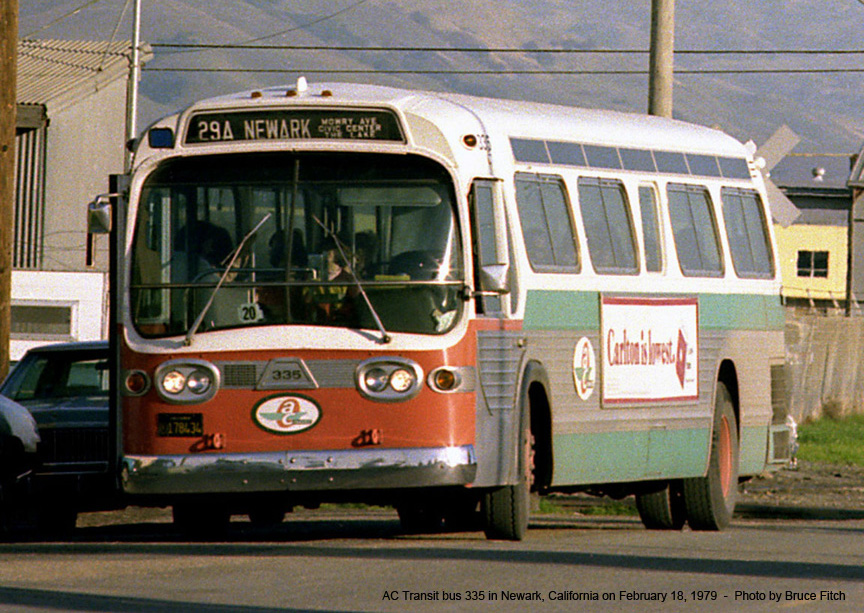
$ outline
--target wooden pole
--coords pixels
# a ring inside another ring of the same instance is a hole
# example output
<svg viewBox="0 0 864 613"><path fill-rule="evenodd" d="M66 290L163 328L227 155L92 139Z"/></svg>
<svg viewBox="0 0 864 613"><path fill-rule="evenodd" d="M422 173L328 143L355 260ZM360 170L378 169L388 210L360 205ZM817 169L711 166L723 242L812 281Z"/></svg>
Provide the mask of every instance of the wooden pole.
<svg viewBox="0 0 864 613"><path fill-rule="evenodd" d="M649 64L649 114L672 118L673 98L674 11L674 0L652 0L651 42Z"/></svg>
<svg viewBox="0 0 864 613"><path fill-rule="evenodd" d="M0 379L5 377L9 369L11 318L11 284L13 217L16 166L15 147L17 91L18 4L18 0L0 0Z"/></svg>

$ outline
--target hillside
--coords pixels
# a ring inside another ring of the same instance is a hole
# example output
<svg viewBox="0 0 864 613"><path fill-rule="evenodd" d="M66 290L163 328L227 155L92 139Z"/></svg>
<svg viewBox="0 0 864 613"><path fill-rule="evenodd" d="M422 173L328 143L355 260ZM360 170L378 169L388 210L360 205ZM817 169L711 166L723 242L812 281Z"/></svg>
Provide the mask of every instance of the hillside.
<svg viewBox="0 0 864 613"><path fill-rule="evenodd" d="M647 55L530 53L537 49L648 49L650 25L650 0L610 0L492 0L472 2L369 0L159 0L143 4L142 38L150 43L234 44L259 39L259 45L431 47L486 49L522 49L525 53L408 52L355 50L223 49L184 51L156 46L156 58L146 67L141 87L141 125L204 96L294 81L302 73L312 80L365 80L394 85L642 112L647 108L647 75L511 74L515 71L549 70L556 71L646 69ZM798 152L855 152L864 140L864 117L861 110L862 73L697 75L676 74L675 115L682 119L721 128L740 139L762 142L779 126L786 123L802 137ZM758 3L680 3L676 13L676 49L853 49L864 28L864 6L850 0L763 0ZM99 2L56 22L80 4L74 1L21 0L20 34L36 38L110 39L120 16L121 4ZM706 69L858 67L862 56L678 56L675 63L678 70ZM409 74L320 74L316 69L428 71ZM427 72L450 70L512 71L504 74L453 75ZM126 13L114 38L128 38L131 27ZM276 72L211 72L207 69L262 69ZM164 72L181 67L193 72Z"/></svg>

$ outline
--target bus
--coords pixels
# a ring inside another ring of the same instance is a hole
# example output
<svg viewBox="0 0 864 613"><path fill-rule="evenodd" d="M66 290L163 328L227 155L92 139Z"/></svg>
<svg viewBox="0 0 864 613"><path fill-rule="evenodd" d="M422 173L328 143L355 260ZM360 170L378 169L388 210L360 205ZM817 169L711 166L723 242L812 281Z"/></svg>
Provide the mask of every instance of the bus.
<svg viewBox="0 0 864 613"><path fill-rule="evenodd" d="M783 382L784 322L777 257L763 180L748 147L719 131L667 118L348 83L309 84L301 77L295 85L267 88L201 101L148 127L136 147L132 173L114 178L114 190L90 204L90 227L114 235L112 289L117 483L128 503L172 506L175 524L189 530L224 526L232 515L246 515L255 524L273 525L296 507L315 508L323 502L357 501L394 506L406 531L481 526L488 538L519 540L525 536L533 494L580 491L619 497L631 495L647 528L717 530L730 523L739 482L788 463L790 440Z"/></svg>

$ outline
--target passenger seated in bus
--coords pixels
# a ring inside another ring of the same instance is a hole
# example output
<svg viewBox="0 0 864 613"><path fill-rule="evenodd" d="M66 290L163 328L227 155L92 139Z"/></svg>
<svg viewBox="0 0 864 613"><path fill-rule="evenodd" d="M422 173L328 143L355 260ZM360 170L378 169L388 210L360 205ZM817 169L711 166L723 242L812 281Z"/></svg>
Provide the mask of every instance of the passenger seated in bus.
<svg viewBox="0 0 864 613"><path fill-rule="evenodd" d="M316 323L351 323L354 318L354 299L357 294L356 283L347 262L345 262L333 238L327 237L322 246L322 265L321 280L328 283L310 287L304 288L303 296L306 303L310 308L311 320ZM344 282L346 285L330 285L335 282Z"/></svg>
<svg viewBox="0 0 864 613"><path fill-rule="evenodd" d="M193 225L194 229L187 238L187 228L180 229L175 245L176 250L171 262L173 280L177 283L192 283L204 286L200 289L187 289L182 291L186 297L182 302L186 304L188 320L186 326L191 324L210 299L218 282L230 260L234 247L230 234L225 228L206 221L199 221ZM233 288L223 284L216 296L203 321L204 326L213 328L230 326L239 324L238 307L247 302L248 292L242 288ZM226 275L226 284L236 279L239 272L233 271ZM234 263L233 268L240 269L245 258L242 253Z"/></svg>
<svg viewBox="0 0 864 613"><path fill-rule="evenodd" d="M193 231L189 232L189 226L179 229L174 242L174 254L170 262L172 281L177 283L204 282L210 282L212 275L216 275L212 282L218 281L221 270L227 263L227 259L233 249L233 242L228 231L220 226L206 221L199 221L193 224Z"/></svg>
<svg viewBox="0 0 864 613"><path fill-rule="evenodd" d="M375 268L375 262L378 251L378 239L374 232L370 231L364 231L355 234L354 240L353 269L358 278L363 279L372 279Z"/></svg>
<svg viewBox="0 0 864 613"><path fill-rule="evenodd" d="M257 301L263 312L266 320L272 323L286 323L302 317L298 305L302 305L301 289L296 287L285 287L270 284L296 280L305 280L313 278L313 273L308 264L308 257L302 230L294 228L289 246L285 244L286 231L278 228L268 240L270 268L257 272L256 279L268 284L257 288ZM292 304L292 312L289 318L288 304ZM289 247L291 254L290 261L287 257Z"/></svg>

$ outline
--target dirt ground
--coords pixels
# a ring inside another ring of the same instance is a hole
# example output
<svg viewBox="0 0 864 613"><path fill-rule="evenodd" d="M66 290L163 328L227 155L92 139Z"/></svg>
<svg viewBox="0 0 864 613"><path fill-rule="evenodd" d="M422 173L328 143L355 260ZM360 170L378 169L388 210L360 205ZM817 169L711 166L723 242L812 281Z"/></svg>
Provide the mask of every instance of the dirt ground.
<svg viewBox="0 0 864 613"><path fill-rule="evenodd" d="M776 514L797 517L847 517L864 518L864 467L845 466L799 462L796 469L786 469L755 478L743 485L739 495L738 514L743 516Z"/></svg>

